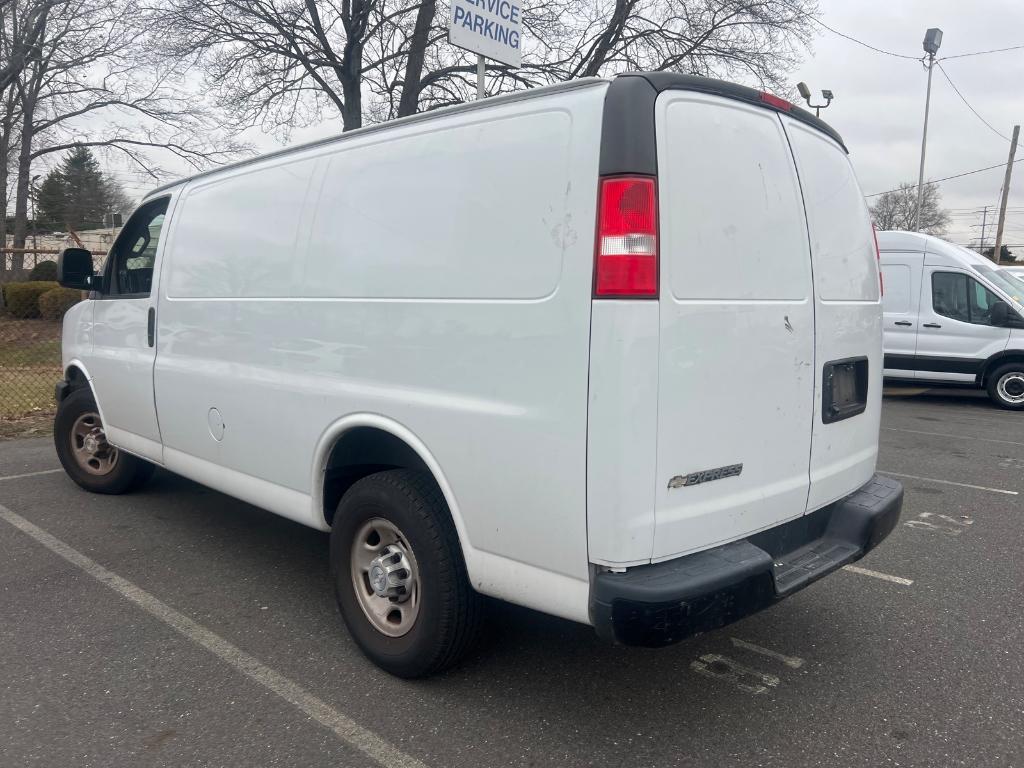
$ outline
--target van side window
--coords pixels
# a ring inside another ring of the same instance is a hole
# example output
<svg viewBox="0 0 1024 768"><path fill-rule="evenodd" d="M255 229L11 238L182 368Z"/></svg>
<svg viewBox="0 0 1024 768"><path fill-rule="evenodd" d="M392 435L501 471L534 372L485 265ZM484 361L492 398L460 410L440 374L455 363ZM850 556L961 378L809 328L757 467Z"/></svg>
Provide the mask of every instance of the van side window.
<svg viewBox="0 0 1024 768"><path fill-rule="evenodd" d="M168 204L169 198L162 198L138 209L131 217L118 237L111 253L112 266L110 292L124 297L145 297L150 295L157 248Z"/></svg>
<svg viewBox="0 0 1024 768"><path fill-rule="evenodd" d="M961 273L935 272L932 276L932 301L934 311L940 315L964 322L983 325L991 325L990 309L999 298L977 281Z"/></svg>
<svg viewBox="0 0 1024 768"><path fill-rule="evenodd" d="M996 295L987 289L978 281L968 278L971 319L971 322L988 325L992 325L991 314L991 309L995 302L1001 301Z"/></svg>

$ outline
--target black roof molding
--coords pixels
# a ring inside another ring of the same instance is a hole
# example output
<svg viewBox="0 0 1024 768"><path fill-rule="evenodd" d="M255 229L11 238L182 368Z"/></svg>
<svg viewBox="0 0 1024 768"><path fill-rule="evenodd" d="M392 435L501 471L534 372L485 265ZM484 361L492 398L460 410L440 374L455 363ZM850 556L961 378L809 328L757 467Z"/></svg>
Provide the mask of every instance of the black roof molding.
<svg viewBox="0 0 1024 768"><path fill-rule="evenodd" d="M743 101L781 112L822 132L837 142L845 151L849 152L839 133L825 122L808 111L793 104L789 110L780 109L762 99L762 91L722 80L698 76L665 72L652 72L624 75L620 76L613 83L626 78L644 78L658 94L667 90L687 90L712 94Z"/></svg>
<svg viewBox="0 0 1024 768"><path fill-rule="evenodd" d="M623 75L612 80L605 95L601 137L599 172L602 176L628 174L657 175L654 115L654 107L658 92L647 79L641 76Z"/></svg>

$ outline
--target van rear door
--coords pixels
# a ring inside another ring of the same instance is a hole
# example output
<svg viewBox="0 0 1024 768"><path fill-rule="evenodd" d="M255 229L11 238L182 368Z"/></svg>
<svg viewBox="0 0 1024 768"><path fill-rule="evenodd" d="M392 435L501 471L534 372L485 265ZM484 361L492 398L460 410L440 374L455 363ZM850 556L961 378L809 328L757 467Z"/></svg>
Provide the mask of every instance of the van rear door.
<svg viewBox="0 0 1024 768"><path fill-rule="evenodd" d="M816 414L815 315L810 251L800 186L792 153L777 112L758 105L689 90L666 90L657 97L655 108L660 226L660 312L654 560L670 558L744 536L804 514L807 502L813 418ZM839 315L827 321L830 330L852 337L849 344L838 343L835 349L857 346L858 329L869 321L855 312L847 315L859 328L844 330Z"/></svg>
<svg viewBox="0 0 1024 768"><path fill-rule="evenodd" d="M881 408L882 320L877 252L867 205L845 150L828 135L788 116L780 116L793 149L803 193L812 253L815 289L814 411L810 466L811 485L806 509L813 511L852 492L873 477L876 461Z"/></svg>

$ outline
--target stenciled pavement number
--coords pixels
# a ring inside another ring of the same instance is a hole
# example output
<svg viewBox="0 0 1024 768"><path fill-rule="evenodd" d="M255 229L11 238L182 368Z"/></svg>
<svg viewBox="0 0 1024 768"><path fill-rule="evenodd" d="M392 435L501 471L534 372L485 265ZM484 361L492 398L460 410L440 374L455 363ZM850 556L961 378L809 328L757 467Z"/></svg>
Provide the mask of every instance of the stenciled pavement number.
<svg viewBox="0 0 1024 768"><path fill-rule="evenodd" d="M691 669L698 674L733 686L747 693L758 695L778 687L781 681L780 676L741 663L725 655L712 653L702 655L691 663ZM791 670L800 669L805 663L805 659L786 655L748 642L737 638L729 638L736 649L747 651L773 661L776 667L780 665Z"/></svg>
<svg viewBox="0 0 1024 768"><path fill-rule="evenodd" d="M926 512L922 512L916 518L904 522L905 526L920 530L925 530L950 536L958 536L965 530L974 523L973 519L965 515L956 518L941 514Z"/></svg>

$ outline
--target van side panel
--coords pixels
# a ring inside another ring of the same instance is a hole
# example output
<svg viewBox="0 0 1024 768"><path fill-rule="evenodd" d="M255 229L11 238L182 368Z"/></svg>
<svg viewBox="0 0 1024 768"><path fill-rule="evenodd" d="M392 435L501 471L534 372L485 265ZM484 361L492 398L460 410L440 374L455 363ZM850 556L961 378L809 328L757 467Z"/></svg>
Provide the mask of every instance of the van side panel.
<svg viewBox="0 0 1024 768"><path fill-rule="evenodd" d="M194 206L187 191L170 245L169 272L186 263L192 276L206 269L216 282L170 277L177 290L161 297L156 383L158 409L176 426L165 434L169 447L300 493L311 494L314 449L327 426L352 413L382 414L417 437L444 471L453 508L469 540L463 542L471 580L479 590L575 620L587 621L586 480L587 385L593 246L601 115L605 83L397 126L282 158L297 177L284 202L279 195L228 195L229 179L246 173L275 175L241 182L248 189L271 189L284 171L272 171L273 161L218 176ZM207 413L215 406L227 425L221 442L212 438ZM302 211L276 212L309 189ZM241 228L256 233L241 250L234 243ZM296 230L294 255L282 261L292 230ZM278 228L261 246L259 233L270 224ZM305 163L315 162L307 187Z"/></svg>
<svg viewBox="0 0 1024 768"><path fill-rule="evenodd" d="M910 379L915 378L914 360L920 324L919 305L921 294L921 279L924 254L920 253L881 251L881 268L884 286L883 305L883 325L884 375Z"/></svg>
<svg viewBox="0 0 1024 768"><path fill-rule="evenodd" d="M816 298L815 317L814 417L810 468L811 486L808 498L808 511L812 511L853 492L872 477L876 465L882 390L882 318L878 267L868 208L846 153L834 140L788 117L783 118L799 171L813 259ZM823 368L828 362L865 356L868 361L868 391L865 411L854 416L826 424L823 420Z"/></svg>
<svg viewBox="0 0 1024 768"><path fill-rule="evenodd" d="M578 237L575 223L565 205L569 174L572 114L564 109L534 107L499 120L486 111L470 121L447 121L415 136L342 146L328 159L306 257L300 295L315 297L379 299L542 300L557 289L562 269L562 245L567 237Z"/></svg>

